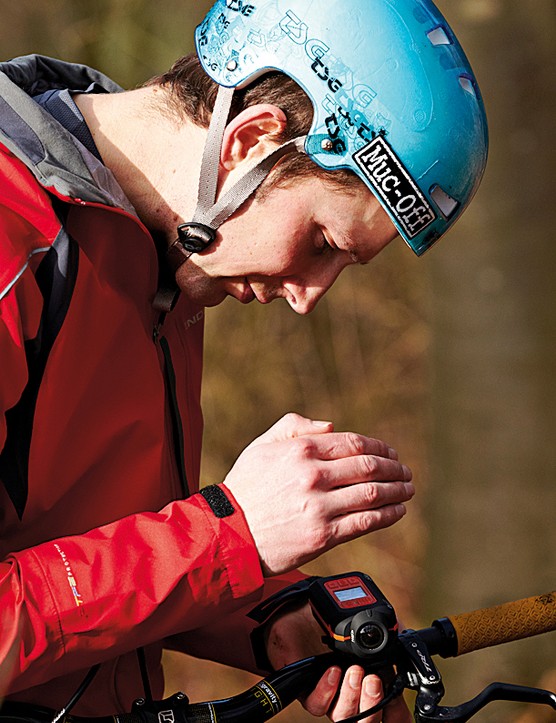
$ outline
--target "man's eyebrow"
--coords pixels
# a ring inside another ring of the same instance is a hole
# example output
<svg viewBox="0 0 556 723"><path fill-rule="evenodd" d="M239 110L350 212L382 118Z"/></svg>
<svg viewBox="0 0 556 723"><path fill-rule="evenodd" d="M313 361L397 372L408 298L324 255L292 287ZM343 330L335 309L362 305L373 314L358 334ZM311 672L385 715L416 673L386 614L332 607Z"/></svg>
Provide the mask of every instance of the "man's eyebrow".
<svg viewBox="0 0 556 723"><path fill-rule="evenodd" d="M370 259L366 260L361 260L360 253L357 248L357 243L354 237L346 233L335 232L333 236L337 247L350 255L353 263L363 266L370 263Z"/></svg>

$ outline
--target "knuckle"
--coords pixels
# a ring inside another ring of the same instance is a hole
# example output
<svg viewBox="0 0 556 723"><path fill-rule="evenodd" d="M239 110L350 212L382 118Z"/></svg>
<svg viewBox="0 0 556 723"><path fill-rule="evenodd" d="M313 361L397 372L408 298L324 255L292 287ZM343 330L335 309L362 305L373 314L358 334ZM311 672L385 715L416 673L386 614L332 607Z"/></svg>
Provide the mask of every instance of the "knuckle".
<svg viewBox="0 0 556 723"><path fill-rule="evenodd" d="M292 439L290 443L295 456L299 459L306 460L313 458L315 451L315 444L313 440L307 437L297 437Z"/></svg>
<svg viewBox="0 0 556 723"><path fill-rule="evenodd" d="M330 547L333 536L332 526L326 519L326 515L322 505L317 502L314 502L305 508L303 531L300 531L300 535L304 538L308 551L315 555L320 554Z"/></svg>
<svg viewBox="0 0 556 723"><path fill-rule="evenodd" d="M368 512L360 512L352 518L344 529L343 534L343 541L355 540L371 531L374 527L369 523L369 519L372 513Z"/></svg>
<svg viewBox="0 0 556 723"><path fill-rule="evenodd" d="M380 498L379 489L377 484L366 484L365 487L365 499L368 507L372 508L376 506L380 502Z"/></svg>
<svg viewBox="0 0 556 723"><path fill-rule="evenodd" d="M374 456L362 456L361 461L363 465L363 471L366 477L370 479L377 479L379 473L380 467L378 458Z"/></svg>
<svg viewBox="0 0 556 723"><path fill-rule="evenodd" d="M294 412L287 412L282 418L282 422L289 426L293 426L295 423L299 422L301 418L300 415Z"/></svg>
<svg viewBox="0 0 556 723"><path fill-rule="evenodd" d="M312 493L316 485L315 480L313 475L304 470L300 470L299 474L296 474L296 494L298 498L298 502L297 506L303 515L311 515L313 502L312 499Z"/></svg>
<svg viewBox="0 0 556 723"><path fill-rule="evenodd" d="M351 432L346 432L346 440L350 448L355 455L360 455L365 454L366 449L366 445L365 440L361 435Z"/></svg>
<svg viewBox="0 0 556 723"><path fill-rule="evenodd" d="M327 549L330 545L331 537L330 530L326 527L322 525L317 525L312 529L311 539L311 543L315 551L321 552Z"/></svg>
<svg viewBox="0 0 556 723"><path fill-rule="evenodd" d="M377 451L376 453L384 457L389 458L389 446L384 442L380 440L374 439L373 440L374 445Z"/></svg>
<svg viewBox="0 0 556 723"><path fill-rule="evenodd" d="M287 412L278 422L276 426L286 438L295 438L297 429L298 429L302 419L296 412Z"/></svg>
<svg viewBox="0 0 556 723"><path fill-rule="evenodd" d="M303 504L304 508L307 513L317 515L321 513L320 505L318 495L314 494L321 486L321 481L323 477L321 470L315 465L310 463L303 459L301 462L295 465L294 472L298 491L306 496Z"/></svg>
<svg viewBox="0 0 556 723"><path fill-rule="evenodd" d="M380 529L383 529L392 525L398 521L402 516L396 506L388 505L379 510L364 512L361 518L363 518L362 523L365 532L369 532Z"/></svg>
<svg viewBox="0 0 556 723"><path fill-rule="evenodd" d="M379 522L379 517L375 511L369 511L364 513L358 518L358 522L357 527L360 535L365 534L374 530L379 529L381 526Z"/></svg>

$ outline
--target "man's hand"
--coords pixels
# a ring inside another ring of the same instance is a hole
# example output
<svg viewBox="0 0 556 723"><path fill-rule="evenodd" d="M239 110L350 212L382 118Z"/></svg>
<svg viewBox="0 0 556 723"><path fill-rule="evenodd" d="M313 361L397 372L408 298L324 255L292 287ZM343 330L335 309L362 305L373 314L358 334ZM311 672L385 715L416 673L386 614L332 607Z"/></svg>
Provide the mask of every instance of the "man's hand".
<svg viewBox="0 0 556 723"><path fill-rule="evenodd" d="M369 709L379 703L384 696L382 683L379 677L374 675L365 675L363 669L358 666L351 666L343 676L340 668L332 667L324 674L311 694L301 701L308 712L317 717L328 714L332 721L340 721ZM267 655L274 669L278 669L298 660L328 651L320 641L322 634L320 627L315 621L308 604L284 612L280 611L268 625L266 636ZM401 696L388 705L385 710L363 719L361 723L411 723L412 717Z"/></svg>
<svg viewBox="0 0 556 723"><path fill-rule="evenodd" d="M396 452L383 442L355 433L334 433L332 423L312 421L295 414L288 414L244 450L224 481L242 508L256 544L264 574L268 576L287 572L314 559L335 546L376 530L390 526L405 515L405 503L414 496L411 470L398 461Z"/></svg>
<svg viewBox="0 0 556 723"><path fill-rule="evenodd" d="M363 669L357 666L353 666L348 669L343 679L339 668L331 668L321 679L315 689L302 705L313 715L317 717L327 714L332 721L340 721L370 709L381 702L384 696L383 686L380 678L375 675L365 675ZM385 709L365 718L361 719L361 723L411 723L413 718L403 698L398 696ZM335 697L341 682L341 686L337 698Z"/></svg>

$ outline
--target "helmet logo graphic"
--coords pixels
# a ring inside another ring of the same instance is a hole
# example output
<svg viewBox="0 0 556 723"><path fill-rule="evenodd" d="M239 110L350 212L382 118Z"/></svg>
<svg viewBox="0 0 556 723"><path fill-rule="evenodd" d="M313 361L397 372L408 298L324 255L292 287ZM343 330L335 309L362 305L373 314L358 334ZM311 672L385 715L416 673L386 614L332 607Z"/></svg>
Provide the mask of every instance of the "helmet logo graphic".
<svg viewBox="0 0 556 723"><path fill-rule="evenodd" d="M436 215L432 208L399 159L388 145L383 137L379 135L372 141L354 154L353 158L380 196L385 205L403 228L409 239L413 238L427 227L436 219Z"/></svg>
<svg viewBox="0 0 556 723"><path fill-rule="evenodd" d="M242 14L247 17L251 15L255 9L255 6L242 0L227 0L226 5L230 10L234 10Z"/></svg>

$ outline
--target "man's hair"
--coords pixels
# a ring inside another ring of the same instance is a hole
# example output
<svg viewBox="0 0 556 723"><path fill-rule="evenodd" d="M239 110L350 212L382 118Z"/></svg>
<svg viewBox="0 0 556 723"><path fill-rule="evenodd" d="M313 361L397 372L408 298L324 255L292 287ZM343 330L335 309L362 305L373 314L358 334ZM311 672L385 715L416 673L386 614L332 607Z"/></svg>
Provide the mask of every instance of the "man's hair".
<svg viewBox="0 0 556 723"><path fill-rule="evenodd" d="M258 104L269 103L277 106L286 114L287 122L283 132L276 136L276 141L281 144L308 133L312 122L314 109L311 100L299 85L287 75L273 70L265 74L246 87L235 91L230 114L230 120L248 107ZM195 53L179 58L167 72L150 80L147 85L159 85L170 91L170 110L204 128L208 128L217 95L218 86L203 69ZM349 190L361 184L357 176L348 170L329 171L320 167L305 154L297 153L284 157L272 172L261 190L265 193L273 187L287 185L288 180L318 176L333 187Z"/></svg>

